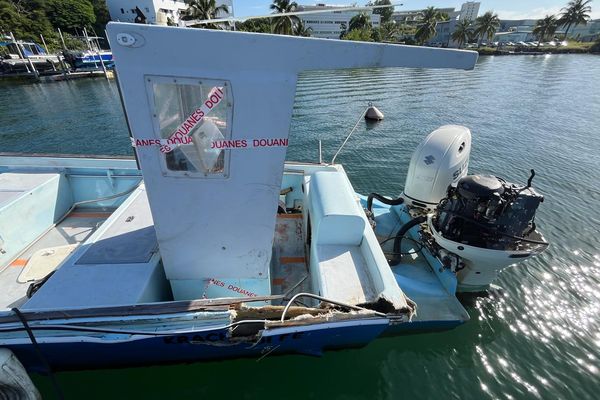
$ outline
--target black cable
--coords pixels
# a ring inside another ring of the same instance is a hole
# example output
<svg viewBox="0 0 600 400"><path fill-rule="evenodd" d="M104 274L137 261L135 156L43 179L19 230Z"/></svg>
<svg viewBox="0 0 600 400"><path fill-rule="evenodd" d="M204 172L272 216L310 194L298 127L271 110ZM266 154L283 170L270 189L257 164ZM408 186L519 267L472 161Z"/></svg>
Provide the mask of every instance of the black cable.
<svg viewBox="0 0 600 400"><path fill-rule="evenodd" d="M64 399L64 395L62 391L47 359L43 354L39 345L26 319L22 313L16 308L10 309L14 312L19 319L27 333L30 339L35 351L46 370L54 388L59 399Z"/></svg>
<svg viewBox="0 0 600 400"><path fill-rule="evenodd" d="M533 178L535 177L535 173L534 169L532 169L530 170L531 174L527 182L527 188L530 188L532 183Z"/></svg>
<svg viewBox="0 0 600 400"><path fill-rule="evenodd" d="M412 238L405 235L404 234L404 239L407 239L414 243L415 243L421 246L422 249L425 245L422 243ZM379 243L379 245L383 245L392 240L396 239L396 236L392 236Z"/></svg>
<svg viewBox="0 0 600 400"><path fill-rule="evenodd" d="M407 239L418 245L420 247L413 252L405 252L407 253L399 252L401 253L384 251L384 254L397 255L407 255L416 254L422 250L425 246L425 244L409 237L404 236L404 239ZM390 237L379 243L381 245L382 245L388 242L388 241L396 239L395 235L394 237Z"/></svg>
<svg viewBox="0 0 600 400"><path fill-rule="evenodd" d="M27 327L31 330L65 331L88 332L96 333L119 334L151 336L159 337L164 336L171 336L175 334L187 334L203 332L208 330L194 330L182 332L183 331L163 332L130 331L126 330L116 329L99 328L67 325L41 325L39 326ZM228 325L214 328L214 330L227 329L233 326L249 323L265 322L263 320L241 320ZM14 328L0 328L0 333L15 332L26 330L24 327L16 327Z"/></svg>
<svg viewBox="0 0 600 400"><path fill-rule="evenodd" d="M428 220L426 215L422 215L415 218L404 224L397 233L395 237L393 249L393 253L401 253L401 243L404 236L410 229ZM391 266L397 265L401 260L401 254L399 257L398 255L388 261Z"/></svg>
<svg viewBox="0 0 600 400"><path fill-rule="evenodd" d="M379 194L375 193L370 193L367 199L367 207L368 211L372 211L372 206L373 200L374 198L385 204L394 206L395 205L399 205L403 203L404 199L400 197L396 199L389 199Z"/></svg>

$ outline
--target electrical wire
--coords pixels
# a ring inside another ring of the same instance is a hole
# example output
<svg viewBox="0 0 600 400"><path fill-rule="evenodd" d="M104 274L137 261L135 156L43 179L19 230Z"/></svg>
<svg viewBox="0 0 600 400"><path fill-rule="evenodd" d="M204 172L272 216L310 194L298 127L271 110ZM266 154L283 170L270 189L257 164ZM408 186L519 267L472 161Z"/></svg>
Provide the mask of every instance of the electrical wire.
<svg viewBox="0 0 600 400"><path fill-rule="evenodd" d="M44 355L32 331L32 330L23 314L22 314L18 308L13 308L11 309L16 315L22 324L23 329L27 332L33 347L39 358L41 362L44 366L59 399L64 399L64 395L47 359Z"/></svg>
<svg viewBox="0 0 600 400"><path fill-rule="evenodd" d="M196 329L180 331L158 331L152 332L146 331L124 330L118 329L98 328L75 325L47 325L29 326L30 331L36 330L43 331L47 330L52 331L71 331L96 333L119 334L149 336L171 336L177 334L192 334L218 330L228 329L241 324L250 323L265 323L269 320L243 320L222 326L200 329ZM0 328L0 333L19 332L27 329L23 327L17 327L13 328Z"/></svg>
<svg viewBox="0 0 600 400"><path fill-rule="evenodd" d="M410 252L394 252L384 251L384 254L395 255L406 255L417 254L425 247L424 243L418 241L412 238L408 237L404 235L403 238L413 242L414 243L420 246L419 247L419 248L414 251ZM392 237L391 236L378 244L382 245L389 241L396 239L396 236Z"/></svg>

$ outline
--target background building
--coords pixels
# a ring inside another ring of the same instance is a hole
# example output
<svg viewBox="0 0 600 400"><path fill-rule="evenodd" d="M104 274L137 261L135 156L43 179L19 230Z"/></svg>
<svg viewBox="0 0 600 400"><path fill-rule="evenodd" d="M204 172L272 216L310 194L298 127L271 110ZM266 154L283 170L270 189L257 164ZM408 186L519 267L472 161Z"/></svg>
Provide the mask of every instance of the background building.
<svg viewBox="0 0 600 400"><path fill-rule="evenodd" d="M473 21L477 18L479 11L480 6L480 2L469 1L461 5L461 9L459 12L459 20L463 20L467 19Z"/></svg>
<svg viewBox="0 0 600 400"><path fill-rule="evenodd" d="M569 33L568 32L569 37L574 37L582 41L588 42L593 41L600 38L600 19L590 20L586 25L579 25L570 28ZM560 32L564 32L564 28L561 28Z"/></svg>
<svg viewBox="0 0 600 400"><path fill-rule="evenodd" d="M536 40L532 32L538 20L534 19L525 19L523 20L501 20L498 37L493 40L500 42ZM590 21L586 24L582 24L573 26L569 29L568 36L583 41L593 41L600 37L600 19ZM555 34L557 36L563 35L565 31L566 27L559 27Z"/></svg>
<svg viewBox="0 0 600 400"><path fill-rule="evenodd" d="M392 19L398 24L405 24L409 25L416 24L421 20L423 10L417 10L395 11L392 15ZM451 19L456 18L459 13L453 8L438 8L439 11L448 15Z"/></svg>
<svg viewBox="0 0 600 400"><path fill-rule="evenodd" d="M112 21L131 22L136 22L152 24L166 24L168 18L176 25L180 20L181 12L187 8L187 2L180 0L107 0L107 5ZM217 5L225 5L229 8L229 13L219 13L218 17L227 17L233 15L233 0L217 0Z"/></svg>
<svg viewBox="0 0 600 400"><path fill-rule="evenodd" d="M360 12L358 11L335 11L336 8L349 7L346 5L329 5L322 3L312 5L299 5L297 11L304 11L325 10L329 11L322 14L312 14L299 16L305 26L312 30L311 35L313 37L319 38L338 39L343 30L348 28L350 20ZM371 13L372 11L365 12L370 16L372 25L375 29L380 26L380 15Z"/></svg>
<svg viewBox="0 0 600 400"><path fill-rule="evenodd" d="M458 21L467 20L475 21L478 15L481 2L475 2L471 1L462 4L459 12L454 9L440 9L441 12L445 12L449 17L449 21L438 22L436 29L436 35L427 42L431 45L446 47L456 47L459 45L451 39L451 36L454 31Z"/></svg>

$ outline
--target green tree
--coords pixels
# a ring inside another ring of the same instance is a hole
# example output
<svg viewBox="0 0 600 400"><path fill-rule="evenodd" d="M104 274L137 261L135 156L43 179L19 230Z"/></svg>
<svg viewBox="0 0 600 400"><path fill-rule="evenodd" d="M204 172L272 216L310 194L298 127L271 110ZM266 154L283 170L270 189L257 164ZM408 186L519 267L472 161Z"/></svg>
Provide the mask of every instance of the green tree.
<svg viewBox="0 0 600 400"><path fill-rule="evenodd" d="M465 19L458 22L453 33L451 34L451 38L458 43L458 48L461 49L462 45L468 42L472 34L472 23L470 19Z"/></svg>
<svg viewBox="0 0 600 400"><path fill-rule="evenodd" d="M542 19L538 20L532 32L538 39L538 48L543 41L544 41L546 37L554 35L555 31L556 31L558 26L556 17L552 15L547 15Z"/></svg>
<svg viewBox="0 0 600 400"><path fill-rule="evenodd" d="M54 27L64 30L72 31L76 29L87 28L91 27L96 20L96 18L92 4L87 0L47 0L47 14L48 18Z"/></svg>
<svg viewBox="0 0 600 400"><path fill-rule="evenodd" d="M93 25L94 32L99 36L103 36L106 25L111 19L105 0L91 0L91 1L96 19L95 23Z"/></svg>
<svg viewBox="0 0 600 400"><path fill-rule="evenodd" d="M360 41L372 42L373 41L372 34L372 29L371 29L367 27L366 28L354 29L349 31L344 37L345 40Z"/></svg>
<svg viewBox="0 0 600 400"><path fill-rule="evenodd" d="M39 35L42 34L47 37L53 36L53 28L46 15L46 3L42 0L17 1L13 0L0 0L0 32L8 33L12 31L17 38L39 41Z"/></svg>
<svg viewBox="0 0 600 400"><path fill-rule="evenodd" d="M0 33L8 34L9 32L13 32L17 36L22 37L27 28L31 22L26 15L18 10L12 2L8 1L0 1Z"/></svg>
<svg viewBox="0 0 600 400"><path fill-rule="evenodd" d="M430 39L436 35L436 28L438 21L444 20L444 14L434 7L430 6L423 10L421 18L417 26L417 29L415 33L415 38L418 43L422 45Z"/></svg>
<svg viewBox="0 0 600 400"><path fill-rule="evenodd" d="M378 29L382 40L388 42L396 41L401 29L399 27L394 21L389 21L382 24L380 28Z"/></svg>
<svg viewBox="0 0 600 400"><path fill-rule="evenodd" d="M350 19L349 24L349 31L355 30L370 29L371 29L372 25L371 24L370 18L366 13L362 12L361 12Z"/></svg>
<svg viewBox="0 0 600 400"><path fill-rule="evenodd" d="M217 18L218 11L229 12L228 7L225 5L216 6L216 0L191 0L188 4L187 9L183 13L182 19L187 20L209 20ZM198 25L198 27L210 29L219 29L220 27L216 24L204 24L202 25Z"/></svg>
<svg viewBox="0 0 600 400"><path fill-rule="evenodd" d="M380 28L375 29L371 28L371 36L374 42L380 42L382 41L382 37Z"/></svg>
<svg viewBox="0 0 600 400"><path fill-rule="evenodd" d="M294 36L309 37L312 35L312 28L308 27L308 29L305 24L300 20L294 25L293 30Z"/></svg>
<svg viewBox="0 0 600 400"><path fill-rule="evenodd" d="M579 24L586 24L590 19L591 6L589 5L592 0L571 0L566 7L562 9L561 15L557 22L559 26L566 27L564 38L566 39L570 28Z"/></svg>
<svg viewBox="0 0 600 400"><path fill-rule="evenodd" d="M275 17L273 23L272 28L274 33L289 35L293 35L294 24L299 23L299 18L295 16L287 16ZM273 2L270 6L271 10L278 14L285 13L291 13L297 10L297 3L293 1L287 0L273 0Z"/></svg>
<svg viewBox="0 0 600 400"><path fill-rule="evenodd" d="M56 30L62 28L67 46L71 49L84 48L84 43L68 34L67 31L85 27L90 28L98 34L103 34L106 23L109 19L104 0L0 0L0 33L14 32L15 38L40 42L40 34L43 35L50 51L55 51L63 48Z"/></svg>
<svg viewBox="0 0 600 400"><path fill-rule="evenodd" d="M488 40L492 40L496 32L500 25L500 21L497 15L492 12L493 11L488 11L483 15L477 18L475 22L475 28L474 32L479 39L478 42L478 47L480 46L483 39L485 36Z"/></svg>
<svg viewBox="0 0 600 400"><path fill-rule="evenodd" d="M344 39L344 38L347 33L347 27L345 22L342 22L340 25L340 32L339 39Z"/></svg>
<svg viewBox="0 0 600 400"><path fill-rule="evenodd" d="M271 24L269 20L265 18L259 19L252 19L236 24L237 29L241 31L261 33L271 33L272 31Z"/></svg>
<svg viewBox="0 0 600 400"><path fill-rule="evenodd" d="M378 14L381 18L380 22L382 26L383 24L391 21L394 9L390 0L376 0L367 2L367 6L377 6L388 5L391 7L380 8L374 9L372 14Z"/></svg>

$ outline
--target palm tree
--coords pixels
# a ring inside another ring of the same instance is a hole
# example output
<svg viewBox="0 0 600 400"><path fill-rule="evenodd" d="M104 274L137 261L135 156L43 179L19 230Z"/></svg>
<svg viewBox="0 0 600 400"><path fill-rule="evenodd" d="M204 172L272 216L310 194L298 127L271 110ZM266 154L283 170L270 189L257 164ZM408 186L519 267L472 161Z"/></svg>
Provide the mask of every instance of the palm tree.
<svg viewBox="0 0 600 400"><path fill-rule="evenodd" d="M455 27L455 29L451 36L452 40L457 41L458 45L459 50L462 46L462 45L468 42L470 37L472 33L472 26L471 28L472 21L469 19L466 19L459 21Z"/></svg>
<svg viewBox="0 0 600 400"><path fill-rule="evenodd" d="M295 16L283 16L281 17L274 18L273 25L273 32L278 34L291 35L293 34L294 24L299 23L299 18ZM273 2L270 6L270 9L275 11L275 13L290 13L295 12L298 6L296 2L288 0L273 0Z"/></svg>
<svg viewBox="0 0 600 400"><path fill-rule="evenodd" d="M415 36L415 40L422 45L427 41L436 35L436 30L437 22L444 20L444 14L434 7L431 6L426 8L423 12L416 31Z"/></svg>
<svg viewBox="0 0 600 400"><path fill-rule="evenodd" d="M191 0L188 4L187 9L183 11L182 19L187 20L206 20L215 19L219 11L226 13L229 11L227 6L225 5L216 6L216 0ZM201 27L212 29L218 29L219 27L214 24L206 24Z"/></svg>
<svg viewBox="0 0 600 400"><path fill-rule="evenodd" d="M293 32L295 36L307 37L310 37L312 33L312 28L308 27L308 29L305 24L300 20L294 25Z"/></svg>
<svg viewBox="0 0 600 400"><path fill-rule="evenodd" d="M475 24L476 24L475 33L478 38L479 36L478 47L479 47L484 37L487 37L488 40L492 40L496 32L500 25L500 21L497 15L491 11L487 11L483 16L477 17Z"/></svg>
<svg viewBox="0 0 600 400"><path fill-rule="evenodd" d="M389 21L384 23L380 26L381 38L384 41L394 41L398 38L397 37L400 32L400 30L397 24L393 21Z"/></svg>
<svg viewBox="0 0 600 400"><path fill-rule="evenodd" d="M537 37L538 41L538 48L547 36L552 36L555 32L558 26L556 17L552 15L547 15L542 19L538 20L533 30L533 34Z"/></svg>
<svg viewBox="0 0 600 400"><path fill-rule="evenodd" d="M561 10L562 12L560 17L557 22L559 26L563 26L567 28L563 37L566 39L570 28L579 24L586 24L590 19L591 6L589 5L592 0L571 0L566 7Z"/></svg>
<svg viewBox="0 0 600 400"><path fill-rule="evenodd" d="M342 22L340 25L340 31L339 40L344 39L344 38L347 33L347 27L345 22Z"/></svg>
<svg viewBox="0 0 600 400"><path fill-rule="evenodd" d="M382 24L392 21L393 11L394 13L394 7L390 0L376 0L370 1L365 6L376 6L387 5L391 7L373 9L373 14L379 14L381 19L380 20Z"/></svg>
<svg viewBox="0 0 600 400"><path fill-rule="evenodd" d="M349 31L355 30L358 29L358 30L367 28L371 28L371 23L370 18L366 13L362 12L361 12L350 19L349 24Z"/></svg>

